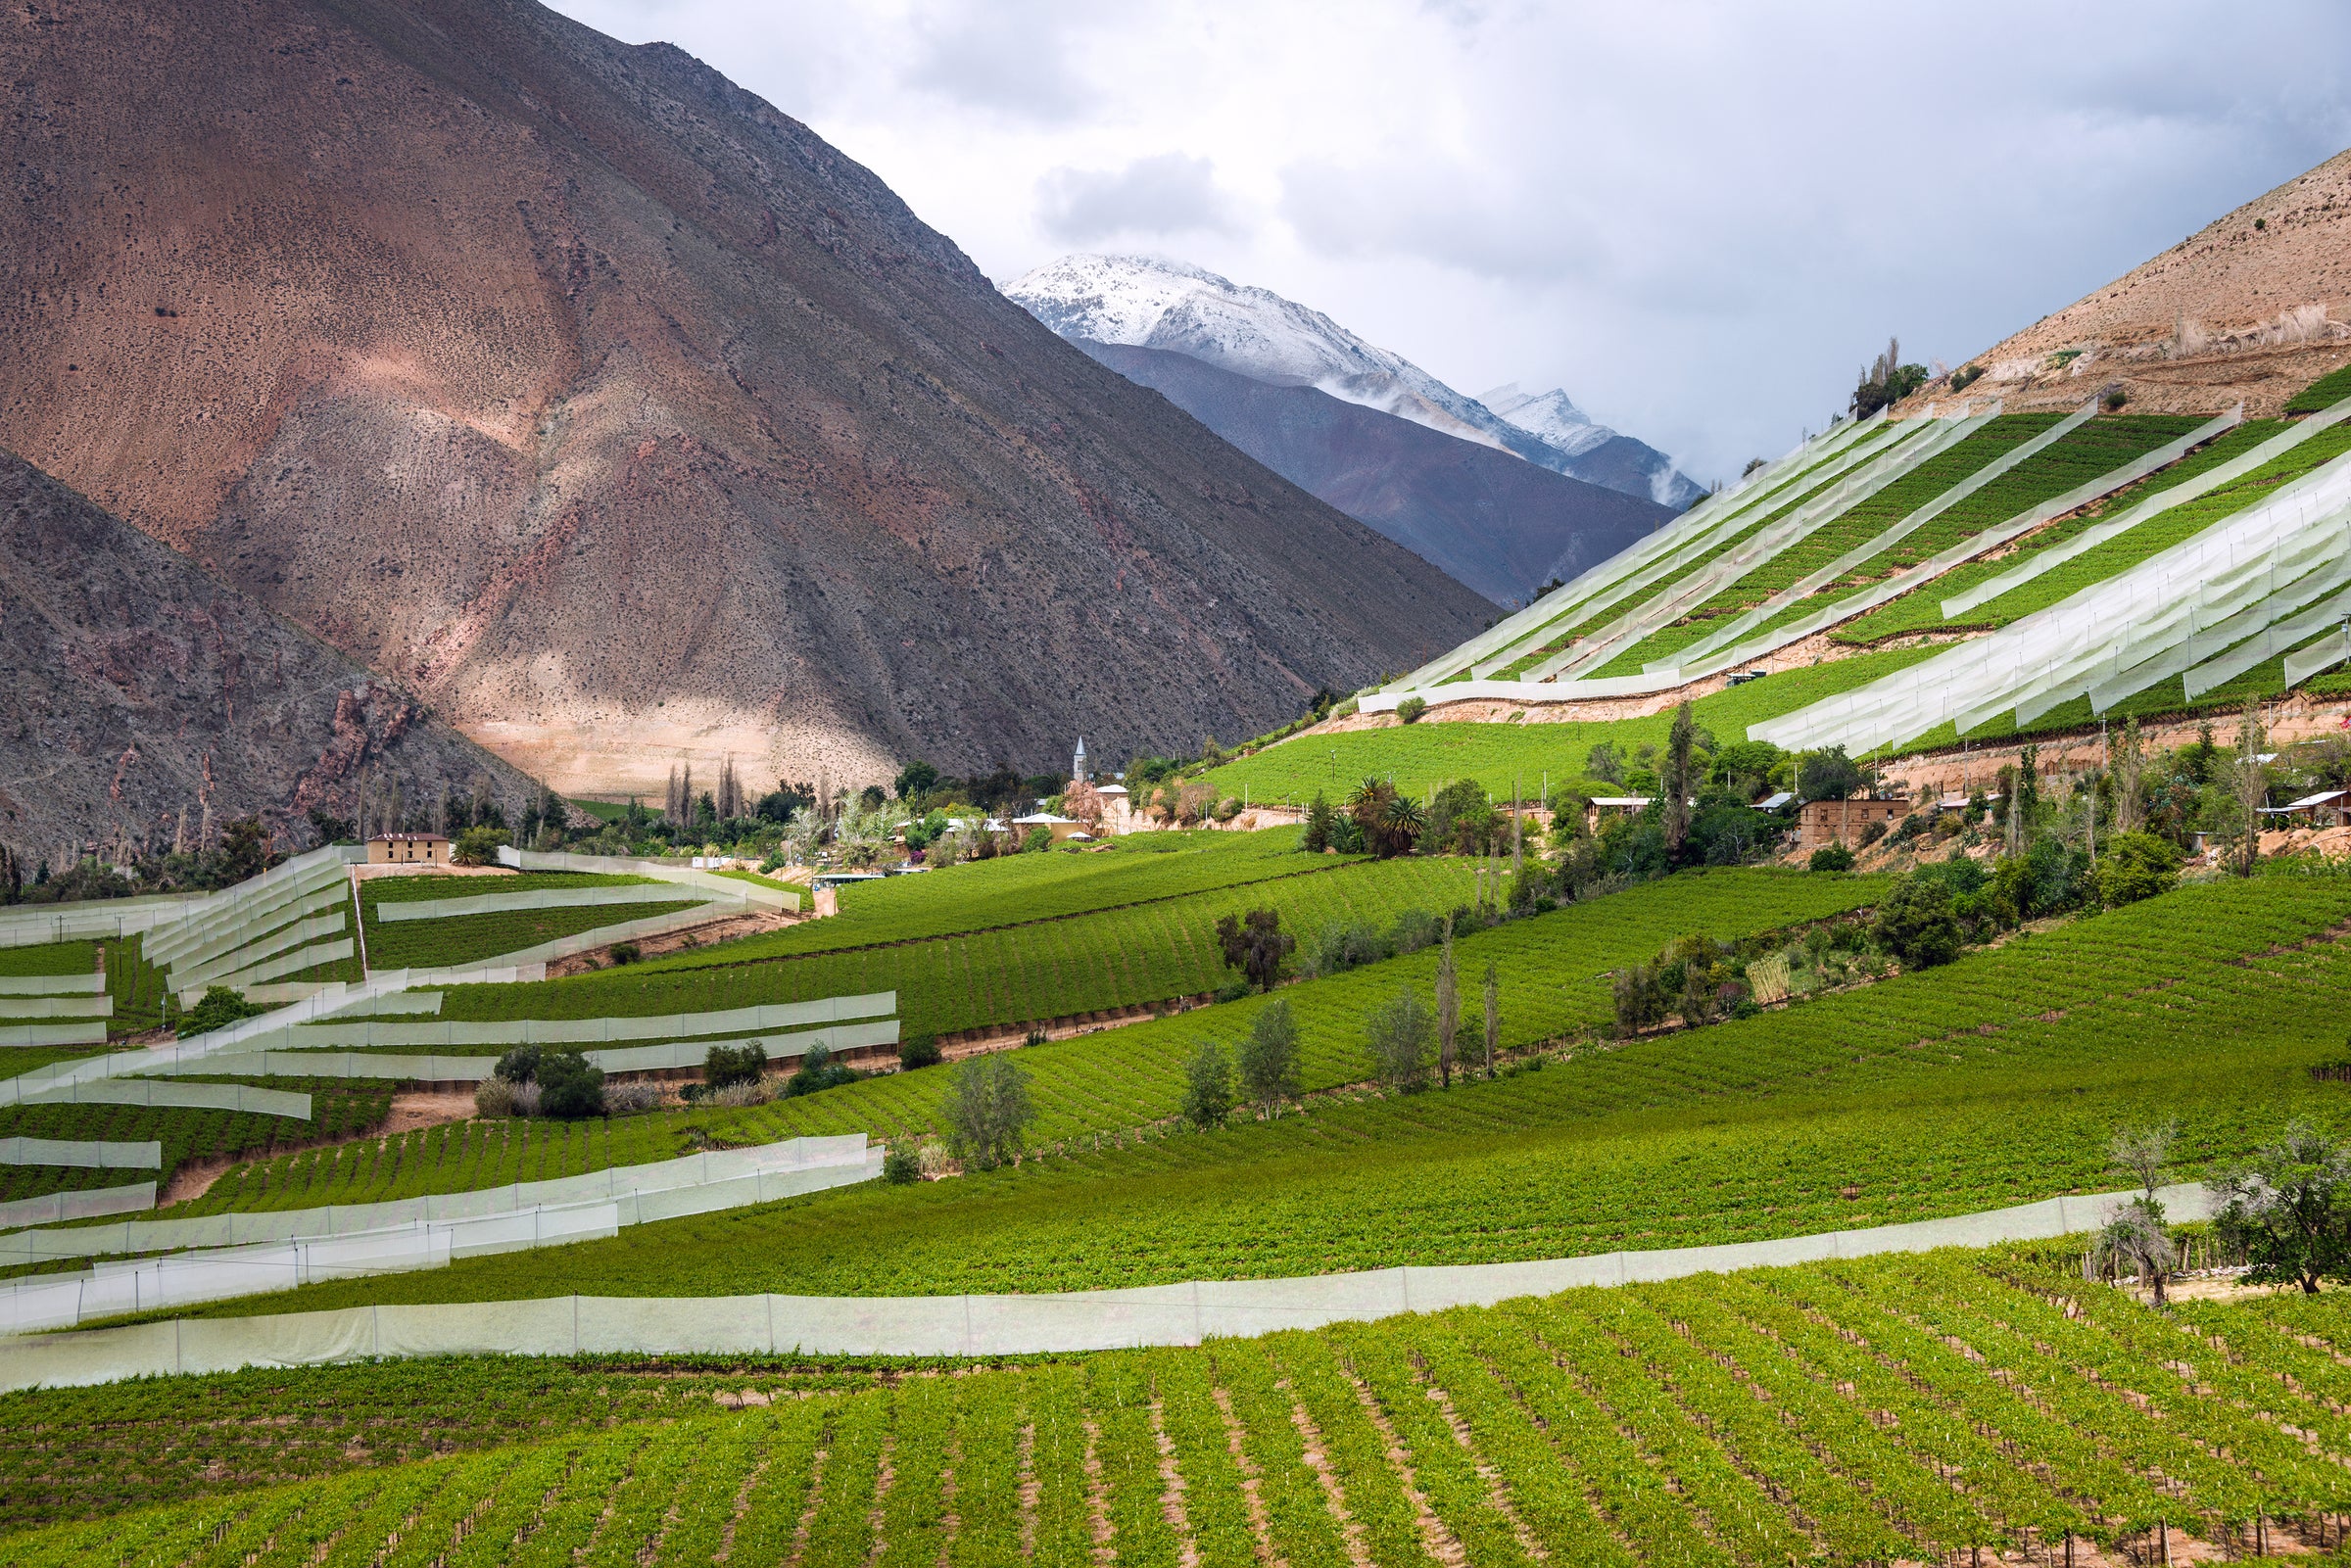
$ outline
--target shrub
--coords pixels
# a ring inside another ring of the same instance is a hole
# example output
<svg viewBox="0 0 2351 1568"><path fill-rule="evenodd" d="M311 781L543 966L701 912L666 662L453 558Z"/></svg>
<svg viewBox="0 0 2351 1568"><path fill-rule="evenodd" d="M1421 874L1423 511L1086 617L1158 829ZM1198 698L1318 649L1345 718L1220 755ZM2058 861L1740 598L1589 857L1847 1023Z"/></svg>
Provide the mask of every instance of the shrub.
<svg viewBox="0 0 2351 1568"><path fill-rule="evenodd" d="M1914 811L1903 819L1893 832L1893 840L1897 843L1907 843L1927 834L1930 831L1929 820L1925 813Z"/></svg>
<svg viewBox="0 0 2351 1568"><path fill-rule="evenodd" d="M899 1043L899 1061L902 1069L911 1070L936 1065L943 1060L943 1052L936 1033L924 1032L909 1036Z"/></svg>
<svg viewBox="0 0 2351 1568"><path fill-rule="evenodd" d="M1983 366L1972 364L1962 366L1951 374L1949 383L1951 391L1955 394L1963 391L1982 377L1985 371Z"/></svg>
<svg viewBox="0 0 2351 1568"><path fill-rule="evenodd" d="M474 1097L477 1117L488 1118L504 1118L514 1115L514 1084L504 1078L495 1075L478 1083Z"/></svg>
<svg viewBox="0 0 2351 1568"><path fill-rule="evenodd" d="M1924 969L1950 962L1962 949L1962 936L1950 883L1940 876L1913 875L1902 878L1881 902L1872 932L1879 946L1908 969Z"/></svg>
<svg viewBox="0 0 2351 1568"><path fill-rule="evenodd" d="M196 1006L183 1014L176 1032L179 1038L186 1039L216 1030L268 1011L264 1006L248 1002L241 993L229 987L215 985L209 987Z"/></svg>
<svg viewBox="0 0 2351 1568"><path fill-rule="evenodd" d="M604 1109L607 1116L621 1117L645 1114L660 1109L667 1098L659 1083L640 1080L606 1086L604 1093Z"/></svg>
<svg viewBox="0 0 2351 1568"><path fill-rule="evenodd" d="M2182 851L2170 841L2143 832L2119 834L2102 846L2093 880L2100 904L2110 908L2132 903L2171 890L2177 884L2183 858Z"/></svg>
<svg viewBox="0 0 2351 1568"><path fill-rule="evenodd" d="M459 833L452 851L454 864L472 867L487 866L498 863L498 851L505 841L505 833L501 830L487 826L465 829Z"/></svg>
<svg viewBox="0 0 2351 1568"><path fill-rule="evenodd" d="M889 1145L884 1163L883 1175L886 1182L895 1185L911 1184L920 1179L922 1173L920 1158L909 1144L901 1141Z"/></svg>
<svg viewBox="0 0 2351 1568"><path fill-rule="evenodd" d="M1634 965L1618 974L1613 984L1613 1003L1619 1031L1628 1037L1663 1021L1672 1009L1673 998L1658 970L1649 965Z"/></svg>
<svg viewBox="0 0 2351 1568"><path fill-rule="evenodd" d="M1886 836L1888 831L1885 822L1872 822L1865 825L1859 835L1860 846L1864 848L1874 844Z"/></svg>
<svg viewBox="0 0 2351 1568"><path fill-rule="evenodd" d="M542 1109L542 1093L539 1085L533 1082L512 1084L510 1092L511 1116L518 1117L528 1118L539 1117Z"/></svg>
<svg viewBox="0 0 2351 1568"><path fill-rule="evenodd" d="M1227 914L1217 923L1216 933L1226 968L1241 970L1249 983L1269 992L1279 982L1283 963L1298 945L1295 938L1281 931L1278 911L1262 907L1243 916Z"/></svg>
<svg viewBox="0 0 2351 1568"><path fill-rule="evenodd" d="M1833 843L1815 850L1808 859L1807 868L1813 872L1837 873L1849 871L1854 863L1854 855L1851 849L1840 843Z"/></svg>
<svg viewBox="0 0 2351 1568"><path fill-rule="evenodd" d="M2129 403L2129 395L2124 389L2116 388L2107 393L2103 401L2103 407L2110 412L2117 412Z"/></svg>
<svg viewBox="0 0 2351 1568"><path fill-rule="evenodd" d="M1301 972L1311 977L1326 977L1386 957L1390 950L1386 942L1367 925L1356 921L1338 921L1326 925L1308 949L1300 964Z"/></svg>
<svg viewBox="0 0 2351 1568"><path fill-rule="evenodd" d="M603 1069L588 1062L584 1054L575 1049L545 1054L540 1060L533 1077L540 1094L540 1114L555 1119L578 1119L605 1114Z"/></svg>
<svg viewBox="0 0 2351 1568"><path fill-rule="evenodd" d="M738 1109L766 1104L773 1098L771 1080L763 1077L754 1081L734 1083L716 1090L706 1090L700 1085L688 1085L686 1092L687 1097L705 1107L723 1109Z"/></svg>
<svg viewBox="0 0 2351 1568"><path fill-rule="evenodd" d="M750 1040L738 1048L716 1043L708 1048L705 1059L702 1086L707 1090L715 1090L739 1083L758 1081L763 1075L769 1059L762 1043Z"/></svg>
<svg viewBox="0 0 2351 1568"><path fill-rule="evenodd" d="M1417 722L1425 712L1427 704L1423 698L1415 695L1407 697L1400 702L1395 710L1401 723L1408 725Z"/></svg>
<svg viewBox="0 0 2351 1568"><path fill-rule="evenodd" d="M851 1068L833 1062L830 1048L820 1043L810 1046L803 1057L799 1068L785 1084L782 1092L785 1098L800 1097L857 1081L863 1075Z"/></svg>
<svg viewBox="0 0 2351 1568"><path fill-rule="evenodd" d="M1245 980L1238 979L1227 981L1220 986L1212 993L1213 1001L1219 1004L1230 1003L1245 999L1252 994L1252 986Z"/></svg>
<svg viewBox="0 0 2351 1568"><path fill-rule="evenodd" d="M1390 934L1388 946L1398 955L1408 955L1436 944L1443 936L1443 923L1438 917L1425 911L1415 909L1402 912L1398 917Z"/></svg>
<svg viewBox="0 0 2351 1568"><path fill-rule="evenodd" d="M609 950L610 962L616 966L628 965L639 961L642 955L639 945L633 941L623 941L614 944Z"/></svg>
<svg viewBox="0 0 2351 1568"><path fill-rule="evenodd" d="M546 1050L537 1044L524 1044L509 1050L501 1057L494 1070L497 1077L510 1083L517 1085L534 1081Z"/></svg>
<svg viewBox="0 0 2351 1568"><path fill-rule="evenodd" d="M1219 803L1214 812L1215 820L1221 823L1228 823L1238 816L1243 808L1239 797L1227 797Z"/></svg>
<svg viewBox="0 0 2351 1568"><path fill-rule="evenodd" d="M1371 1073L1389 1093L1412 1093L1425 1086L1435 1025L1433 1018L1410 985L1402 987L1392 1001L1369 1017L1367 1025L1367 1045Z"/></svg>
<svg viewBox="0 0 2351 1568"><path fill-rule="evenodd" d="M1232 1109L1233 1099L1230 1066L1223 1050L1213 1042L1204 1043L1188 1067L1181 1113L1202 1131L1221 1126Z"/></svg>
<svg viewBox="0 0 2351 1568"><path fill-rule="evenodd" d="M946 1119L949 1152L957 1159L984 1170L1015 1161L1024 1147L1027 1129L1035 1117L1028 1073L1008 1053L968 1058L954 1068L942 1109Z"/></svg>
<svg viewBox="0 0 2351 1568"><path fill-rule="evenodd" d="M1022 841L1022 852L1043 852L1051 849L1053 841L1051 829L1043 824L1031 828Z"/></svg>

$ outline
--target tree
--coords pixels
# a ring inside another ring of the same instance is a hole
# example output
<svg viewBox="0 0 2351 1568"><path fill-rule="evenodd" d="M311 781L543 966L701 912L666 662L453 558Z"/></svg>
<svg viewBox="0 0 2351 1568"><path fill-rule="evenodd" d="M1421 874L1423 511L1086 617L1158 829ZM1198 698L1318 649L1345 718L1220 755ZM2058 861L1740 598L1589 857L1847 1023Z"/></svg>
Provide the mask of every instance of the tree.
<svg viewBox="0 0 2351 1568"><path fill-rule="evenodd" d="M759 1082L769 1060L763 1044L758 1041L749 1041L739 1048L716 1043L707 1049L703 1072L703 1084L706 1090L714 1090L737 1084Z"/></svg>
<svg viewBox="0 0 2351 1568"><path fill-rule="evenodd" d="M356 841L354 820L335 817L323 808L313 807L309 812L309 821L321 845Z"/></svg>
<svg viewBox="0 0 2351 1568"><path fill-rule="evenodd" d="M1921 364L1900 362L1898 339L1890 337L1887 347L1870 365L1860 372L1849 404L1854 419L1865 418L1919 390L1929 378L1929 371Z"/></svg>
<svg viewBox="0 0 2351 1568"><path fill-rule="evenodd" d="M1380 858L1388 858L1408 852L1416 844L1426 825L1426 817L1418 802L1392 792L1379 809L1376 827L1376 843Z"/></svg>
<svg viewBox="0 0 2351 1568"><path fill-rule="evenodd" d="M2231 793L2239 810L2242 844L2237 870L2240 876L2251 877L2258 857L2262 807L2267 805L2269 782L2266 767L2261 758L2264 736L2256 705L2248 704L2244 713L2235 756L2231 760L2229 777Z"/></svg>
<svg viewBox="0 0 2351 1568"><path fill-rule="evenodd" d="M488 827L467 828L459 834L452 853L455 864L477 867L498 863L498 851L504 844L505 834L502 830Z"/></svg>
<svg viewBox="0 0 2351 1568"><path fill-rule="evenodd" d="M1620 1032L1629 1037L1663 1021L1674 1005L1656 969L1651 966L1636 964L1617 974L1613 987L1613 1001Z"/></svg>
<svg viewBox="0 0 2351 1568"><path fill-rule="evenodd" d="M1865 783L1861 769L1847 755L1843 744L1805 753L1799 760L1796 772L1797 791L1803 800L1844 800L1858 792Z"/></svg>
<svg viewBox="0 0 2351 1568"><path fill-rule="evenodd" d="M2154 1205L2160 1175L2178 1136L2177 1121L2166 1122L2122 1130L2115 1134L2110 1144L2110 1164L2136 1177L2148 1205Z"/></svg>
<svg viewBox="0 0 2351 1568"><path fill-rule="evenodd" d="M221 874L224 885L246 880L267 870L269 834L258 817L249 816L226 823L221 830L218 842L222 857Z"/></svg>
<svg viewBox="0 0 2351 1568"><path fill-rule="evenodd" d="M1250 911L1245 918L1228 914L1221 918L1215 930L1227 968L1240 969L1251 984L1268 993L1279 982L1283 963L1296 947L1296 939L1280 930L1278 912L1268 907Z"/></svg>
<svg viewBox="0 0 2351 1568"><path fill-rule="evenodd" d="M1301 847L1304 852L1319 854L1332 843L1333 812L1324 794L1319 790L1308 810L1301 840Z"/></svg>
<svg viewBox="0 0 2351 1568"><path fill-rule="evenodd" d="M1590 778L1621 786L1624 780L1624 761L1619 747L1613 741L1602 741L1591 747L1587 755L1585 770Z"/></svg>
<svg viewBox="0 0 2351 1568"><path fill-rule="evenodd" d="M1909 971L1943 965L1958 956L1964 940L1954 909L1950 884L1940 876L1924 877L1915 874L1901 878L1879 905L1872 933L1880 948L1897 959Z"/></svg>
<svg viewBox="0 0 2351 1568"><path fill-rule="evenodd" d="M1661 782L1663 797L1662 822L1668 852L1678 857L1689 832L1691 802L1697 783L1692 766L1696 730L1690 701L1684 700L1677 708L1669 734Z"/></svg>
<svg viewBox="0 0 2351 1568"><path fill-rule="evenodd" d="M1240 1091L1270 1118L1277 1114L1282 1101L1296 1098L1301 1094L1297 1029L1287 998L1276 998L1260 1010L1253 1022L1251 1032L1239 1051L1238 1069Z"/></svg>
<svg viewBox="0 0 2351 1568"><path fill-rule="evenodd" d="M1483 977L1483 1024L1484 1068L1486 1079L1493 1080L1495 1073L1495 1060L1499 1043L1500 1025L1498 971L1491 960L1486 967Z"/></svg>
<svg viewBox="0 0 2351 1568"><path fill-rule="evenodd" d="M2133 716L2126 720L2121 736L2113 749L2113 775L2115 782L2114 830L2118 835L2136 832L2143 824L2143 799L2144 745L2136 717Z"/></svg>
<svg viewBox="0 0 2351 1568"><path fill-rule="evenodd" d="M967 1058L952 1070L943 1107L950 1154L980 1169L991 1169L1016 1160L1025 1146L1026 1131L1035 1115L1030 1088L1030 1075L1008 1053Z"/></svg>
<svg viewBox="0 0 2351 1568"><path fill-rule="evenodd" d="M1450 1089L1460 1017L1458 981L1454 953L1452 921L1448 919L1445 926L1435 982L1436 1006L1436 1031L1438 1043L1440 1079L1443 1086Z"/></svg>
<svg viewBox="0 0 2351 1568"><path fill-rule="evenodd" d="M930 790L939 783L940 775L936 767L925 760L918 758L908 763L893 780L892 790L899 801L907 801Z"/></svg>
<svg viewBox="0 0 2351 1568"><path fill-rule="evenodd" d="M1089 833L1097 832L1105 810L1104 798L1090 782L1079 781L1071 784L1063 793L1062 814L1083 825Z"/></svg>
<svg viewBox="0 0 2351 1568"><path fill-rule="evenodd" d="M1434 1021L1410 985L1402 987L1392 1001L1369 1017L1367 1028L1367 1045L1371 1073L1390 1094L1416 1092L1425 1085L1431 1035L1434 1031Z"/></svg>
<svg viewBox="0 0 2351 1568"><path fill-rule="evenodd" d="M2182 851L2169 841L2142 832L2129 832L2107 841L2093 878L2100 905L2112 909L2168 891L2176 886L2183 859Z"/></svg>
<svg viewBox="0 0 2351 1568"><path fill-rule="evenodd" d="M1189 1065L1182 1110L1186 1118L1204 1131L1221 1125L1233 1108L1234 1100L1230 1066L1223 1050L1215 1042L1205 1042Z"/></svg>
<svg viewBox="0 0 2351 1568"><path fill-rule="evenodd" d="M2175 1259L2174 1245L2164 1223L2161 1208L2150 1199L2141 1198L2128 1204L2094 1236L2090 1255L2093 1266L2120 1273L2129 1268L2151 1285L2154 1307L2165 1306L2165 1287Z"/></svg>
<svg viewBox="0 0 2351 1568"><path fill-rule="evenodd" d="M2242 1251L2251 1266L2243 1277L2248 1284L2297 1284L2306 1295L2317 1295L2322 1280L2351 1280L2351 1153L2305 1123L2296 1122L2273 1145L2259 1150L2245 1165L2226 1172L2210 1185L2223 1206L2215 1226L2224 1244Z"/></svg>

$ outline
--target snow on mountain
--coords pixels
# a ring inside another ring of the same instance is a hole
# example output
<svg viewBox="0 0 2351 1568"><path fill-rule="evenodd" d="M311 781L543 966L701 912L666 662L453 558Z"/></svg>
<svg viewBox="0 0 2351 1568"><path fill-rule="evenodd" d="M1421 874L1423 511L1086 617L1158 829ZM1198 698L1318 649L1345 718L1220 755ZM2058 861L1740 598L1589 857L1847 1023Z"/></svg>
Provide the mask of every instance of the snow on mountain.
<svg viewBox="0 0 2351 1568"><path fill-rule="evenodd" d="M1344 401L1397 415L1448 435L1511 452L1542 467L1679 507L1702 493L1661 454L1590 420L1560 391L1525 398L1513 418L1461 393L1403 357L1366 341L1326 315L1263 288L1241 285L1195 265L1164 258L1082 254L1061 258L1004 285L1003 292L1062 337L1178 353L1251 379L1278 386L1310 386Z"/></svg>
<svg viewBox="0 0 2351 1568"><path fill-rule="evenodd" d="M1478 400L1501 418L1534 435L1569 456L1578 456L1606 443L1616 433L1597 423L1575 405L1561 388L1539 394L1525 394L1514 381L1489 391Z"/></svg>

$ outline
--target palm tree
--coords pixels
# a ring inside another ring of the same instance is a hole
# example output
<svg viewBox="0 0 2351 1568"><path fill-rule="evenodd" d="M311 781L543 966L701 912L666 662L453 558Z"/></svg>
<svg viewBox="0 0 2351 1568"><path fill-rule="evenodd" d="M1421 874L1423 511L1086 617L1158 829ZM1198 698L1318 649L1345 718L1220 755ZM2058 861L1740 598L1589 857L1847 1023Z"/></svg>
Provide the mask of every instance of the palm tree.
<svg viewBox="0 0 2351 1568"><path fill-rule="evenodd" d="M1378 826L1385 853L1390 855L1400 854L1414 846L1426 825L1426 816L1419 804L1402 795L1392 795L1381 805L1378 816Z"/></svg>

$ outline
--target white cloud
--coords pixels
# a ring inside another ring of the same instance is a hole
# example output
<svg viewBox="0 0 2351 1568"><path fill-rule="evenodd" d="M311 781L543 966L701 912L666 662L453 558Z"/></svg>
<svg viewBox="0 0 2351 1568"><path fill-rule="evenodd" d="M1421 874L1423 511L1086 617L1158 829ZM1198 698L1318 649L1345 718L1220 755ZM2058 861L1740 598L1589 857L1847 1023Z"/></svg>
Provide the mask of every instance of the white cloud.
<svg viewBox="0 0 2351 1568"><path fill-rule="evenodd" d="M1081 247L1120 235L1176 236L1190 234L1237 235L1242 229L1231 201L1216 184L1213 165L1206 160L1171 153L1135 160L1117 171L1055 168L1038 180L1037 218L1039 230L1059 244Z"/></svg>
<svg viewBox="0 0 2351 1568"><path fill-rule="evenodd" d="M2230 35L2258 42L2258 70L2215 67L2216 9L2186 0L2093 0L2068 7L1981 0L1961 10L1839 0L1800 8L1676 0L1627 6L1595 0L1305 0L1277 7L1204 0L1088 9L1014 0L904 0L850 6L800 0L555 0L567 13L628 40L673 40L812 126L875 171L1000 279L1121 232L1314 307L1461 387L1561 384L1597 417L1675 452L1700 477L1734 475L1747 456L1779 451L1841 405L1856 365L1897 332L1909 353L1957 362L2351 142L2342 62L2351 59L2351 14L2318 0L2243 4L2225 14Z"/></svg>

